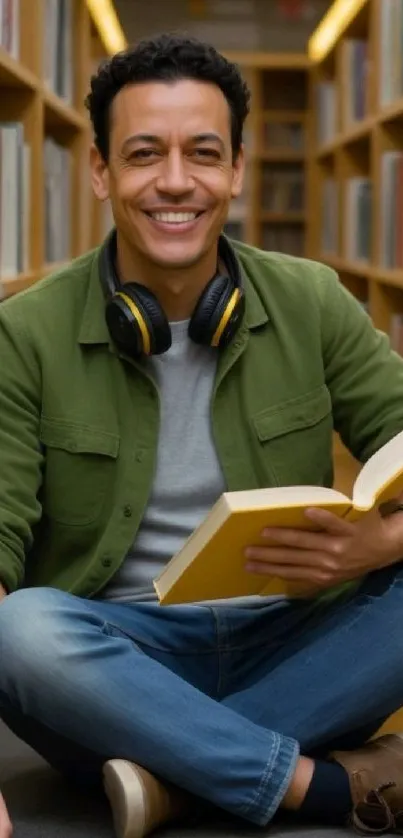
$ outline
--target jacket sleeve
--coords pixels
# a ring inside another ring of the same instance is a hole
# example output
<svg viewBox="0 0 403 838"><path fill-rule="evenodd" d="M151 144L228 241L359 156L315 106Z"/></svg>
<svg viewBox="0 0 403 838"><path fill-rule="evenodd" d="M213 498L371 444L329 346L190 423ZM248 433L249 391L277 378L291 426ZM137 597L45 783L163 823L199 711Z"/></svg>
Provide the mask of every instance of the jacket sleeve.
<svg viewBox="0 0 403 838"><path fill-rule="evenodd" d="M23 582L25 557L32 544L32 527L40 519L41 507L37 497L41 481L42 456L40 451L39 434L41 394L41 379L39 363L26 335L16 316L16 308L11 311L6 304L0 310L0 581L9 592L14 590Z"/></svg>
<svg viewBox="0 0 403 838"><path fill-rule="evenodd" d="M397 433L403 430L403 359L391 349L389 339L386 334L375 329L370 318L356 298L346 290L334 272L326 269L326 281L322 289L322 342L326 381L331 394L335 429L346 446L359 461L364 462L379 448Z"/></svg>

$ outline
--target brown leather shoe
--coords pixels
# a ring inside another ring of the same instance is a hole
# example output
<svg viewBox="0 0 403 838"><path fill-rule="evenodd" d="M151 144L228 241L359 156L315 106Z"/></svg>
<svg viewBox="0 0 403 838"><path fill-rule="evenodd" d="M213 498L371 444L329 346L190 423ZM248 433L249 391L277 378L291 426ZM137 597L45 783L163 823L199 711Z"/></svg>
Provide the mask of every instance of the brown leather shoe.
<svg viewBox="0 0 403 838"><path fill-rule="evenodd" d="M190 797L184 792L161 782L145 769L134 763L121 759L113 759L105 763L103 770L105 791L111 805L116 835L120 838L142 838L162 824L189 816L191 810Z"/></svg>
<svg viewBox="0 0 403 838"><path fill-rule="evenodd" d="M351 815L351 824L359 834L380 834L388 832L403 833L403 736L388 734L369 742L360 749L349 751L336 751L330 754L330 758L342 765L349 775L351 792L353 801L353 811Z"/></svg>

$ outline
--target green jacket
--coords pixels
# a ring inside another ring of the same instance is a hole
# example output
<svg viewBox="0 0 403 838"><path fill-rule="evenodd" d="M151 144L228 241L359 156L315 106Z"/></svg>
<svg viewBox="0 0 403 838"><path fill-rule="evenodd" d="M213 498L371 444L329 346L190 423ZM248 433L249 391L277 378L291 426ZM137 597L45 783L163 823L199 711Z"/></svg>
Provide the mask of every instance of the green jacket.
<svg viewBox="0 0 403 838"><path fill-rule="evenodd" d="M98 249L74 261L66 268L0 305L0 580L10 592L20 585L50 585L87 597L95 595L118 569L136 534L150 494L155 466L159 425L159 395L155 384L145 373L141 363L120 355L111 343L104 317L104 301L98 275ZM220 354L211 407L213 434L228 490L292 484L332 485L332 436L334 426L355 456L363 461L403 427L403 360L390 350L387 337L373 329L370 319L329 268L314 262L260 251L234 242L243 271L246 297L246 318L234 342Z"/></svg>

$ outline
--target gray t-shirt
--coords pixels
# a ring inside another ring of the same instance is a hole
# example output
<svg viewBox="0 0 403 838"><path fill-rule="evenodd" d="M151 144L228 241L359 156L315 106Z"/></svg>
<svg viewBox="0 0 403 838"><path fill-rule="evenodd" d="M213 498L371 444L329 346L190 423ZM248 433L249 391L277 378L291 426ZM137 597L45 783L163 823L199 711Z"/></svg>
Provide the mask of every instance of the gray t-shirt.
<svg viewBox="0 0 403 838"><path fill-rule="evenodd" d="M217 361L217 349L195 344L187 335L188 321L171 323L172 345L166 353L144 360L147 369L153 376L160 391L161 411L156 471L151 495L135 540L121 567L99 596L117 601L144 601L156 599L153 580L199 524L226 487L213 440L210 412L210 406Z"/></svg>

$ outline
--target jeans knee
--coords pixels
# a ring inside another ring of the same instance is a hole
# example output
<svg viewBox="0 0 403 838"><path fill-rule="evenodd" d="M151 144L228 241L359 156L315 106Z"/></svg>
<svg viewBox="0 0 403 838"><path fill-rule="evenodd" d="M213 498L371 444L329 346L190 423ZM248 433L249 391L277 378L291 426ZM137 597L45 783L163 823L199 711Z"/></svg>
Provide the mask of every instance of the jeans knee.
<svg viewBox="0 0 403 838"><path fill-rule="evenodd" d="M33 673L38 680L44 671L49 673L57 661L59 653L60 634L57 630L57 606L59 598L65 596L62 592L51 588L27 588L15 592L7 596L0 604L0 689L8 693L17 680L29 678Z"/></svg>

